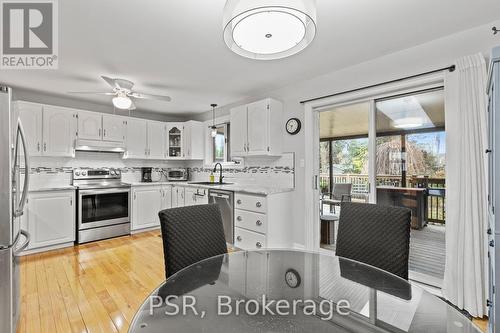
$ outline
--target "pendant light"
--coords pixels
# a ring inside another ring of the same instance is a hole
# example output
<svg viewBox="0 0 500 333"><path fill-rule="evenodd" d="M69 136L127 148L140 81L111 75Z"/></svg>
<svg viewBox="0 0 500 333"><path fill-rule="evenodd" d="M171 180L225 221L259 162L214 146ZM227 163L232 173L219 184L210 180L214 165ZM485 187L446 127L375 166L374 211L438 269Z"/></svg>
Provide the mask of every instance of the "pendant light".
<svg viewBox="0 0 500 333"><path fill-rule="evenodd" d="M316 11L315 0L227 0L224 10L223 17L224 40L227 46L234 52L244 57L262 60L268 60L284 58L299 52L308 46L314 38L316 33Z"/></svg>
<svg viewBox="0 0 500 333"><path fill-rule="evenodd" d="M213 123L211 127L211 135L214 139L217 135L217 127L215 125L215 109L217 106L217 104L211 104L213 117L212 116Z"/></svg>

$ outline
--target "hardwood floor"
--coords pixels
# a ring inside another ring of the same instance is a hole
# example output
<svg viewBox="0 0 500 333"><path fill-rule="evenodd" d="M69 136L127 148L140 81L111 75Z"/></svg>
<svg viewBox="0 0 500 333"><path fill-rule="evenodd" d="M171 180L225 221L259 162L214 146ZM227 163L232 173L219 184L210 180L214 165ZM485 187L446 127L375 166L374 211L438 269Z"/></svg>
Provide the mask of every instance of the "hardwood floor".
<svg viewBox="0 0 500 333"><path fill-rule="evenodd" d="M151 291L164 281L164 264L160 231L152 231L125 237L91 243L64 249L23 257L21 263L21 316L17 333L46 333L126 332L138 308ZM474 321L486 332L487 319Z"/></svg>
<svg viewBox="0 0 500 333"><path fill-rule="evenodd" d="M138 234L130 237L122 237L24 257L21 263L21 316L18 329L18 333L59 332L127 332L129 326L137 309L148 295L165 279L162 244L159 231Z"/></svg>

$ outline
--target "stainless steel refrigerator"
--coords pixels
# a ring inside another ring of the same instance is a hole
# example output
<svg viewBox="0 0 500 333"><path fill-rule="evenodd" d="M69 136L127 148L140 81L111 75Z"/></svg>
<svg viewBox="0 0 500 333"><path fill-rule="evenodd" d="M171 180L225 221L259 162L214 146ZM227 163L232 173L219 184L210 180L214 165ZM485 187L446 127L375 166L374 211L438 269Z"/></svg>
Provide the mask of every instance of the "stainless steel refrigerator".
<svg viewBox="0 0 500 333"><path fill-rule="evenodd" d="M19 254L29 244L29 234L20 227L20 218L23 214L27 196L29 183L29 162L25 137L21 122L11 109L11 88L0 86L0 332L12 333L16 331L20 308L20 297Z"/></svg>

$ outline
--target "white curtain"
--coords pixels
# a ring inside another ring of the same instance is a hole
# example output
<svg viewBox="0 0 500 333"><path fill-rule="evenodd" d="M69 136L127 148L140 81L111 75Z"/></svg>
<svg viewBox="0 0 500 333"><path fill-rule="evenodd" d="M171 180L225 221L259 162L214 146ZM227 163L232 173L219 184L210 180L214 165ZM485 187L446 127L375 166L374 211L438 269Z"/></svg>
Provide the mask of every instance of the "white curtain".
<svg viewBox="0 0 500 333"><path fill-rule="evenodd" d="M447 135L446 144L447 149L446 158L446 263L443 290L444 297L459 308L467 310L472 316L481 317L487 314L486 302L488 287L487 260L487 165L485 152L487 145L487 101L486 88L487 76L485 60L481 54L460 58L456 64L456 70L446 74L445 85L446 131Z"/></svg>

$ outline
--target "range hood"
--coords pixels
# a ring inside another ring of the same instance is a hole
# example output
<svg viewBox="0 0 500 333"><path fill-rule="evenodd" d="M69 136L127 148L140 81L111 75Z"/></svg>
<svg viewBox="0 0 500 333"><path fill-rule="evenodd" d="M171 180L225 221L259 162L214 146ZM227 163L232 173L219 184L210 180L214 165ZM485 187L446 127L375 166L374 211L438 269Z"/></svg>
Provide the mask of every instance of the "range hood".
<svg viewBox="0 0 500 333"><path fill-rule="evenodd" d="M127 151L123 143L115 142L109 142L97 140L82 140L78 139L80 140L76 140L75 151L99 152L118 153L123 153Z"/></svg>

